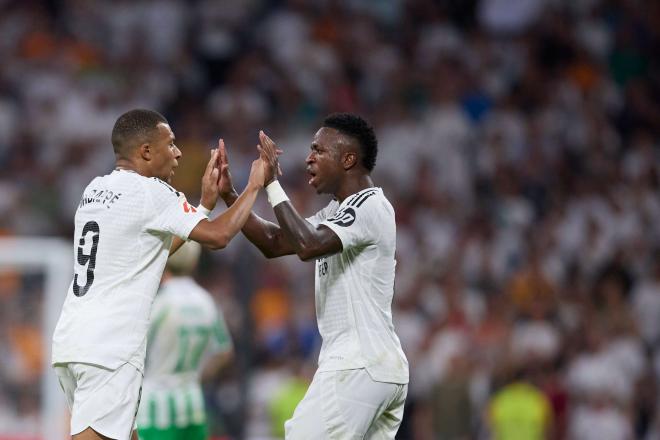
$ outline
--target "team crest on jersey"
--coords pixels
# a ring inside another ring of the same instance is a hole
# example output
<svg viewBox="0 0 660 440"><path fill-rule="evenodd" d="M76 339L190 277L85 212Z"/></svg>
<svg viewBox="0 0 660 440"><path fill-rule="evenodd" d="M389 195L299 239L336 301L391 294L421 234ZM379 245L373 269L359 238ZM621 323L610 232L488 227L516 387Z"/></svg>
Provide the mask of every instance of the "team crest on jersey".
<svg viewBox="0 0 660 440"><path fill-rule="evenodd" d="M347 227L353 224L356 218L356 213L354 209L350 207L346 207L337 211L328 221L329 221L343 227Z"/></svg>

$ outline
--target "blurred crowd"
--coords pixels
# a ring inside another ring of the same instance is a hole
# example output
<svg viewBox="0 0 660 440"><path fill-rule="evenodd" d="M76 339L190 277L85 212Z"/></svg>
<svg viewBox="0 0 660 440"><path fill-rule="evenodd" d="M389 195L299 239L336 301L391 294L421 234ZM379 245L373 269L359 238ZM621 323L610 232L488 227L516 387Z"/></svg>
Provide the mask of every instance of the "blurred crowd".
<svg viewBox="0 0 660 440"><path fill-rule="evenodd" d="M328 202L308 188L302 167L312 137L324 115L336 111L358 112L373 123L380 143L374 179L395 207L397 218L397 272L393 319L412 368L406 415L398 439L543 438L593 440L660 439L660 57L660 3L642 0L319 0L315 1L193 0L0 0L0 236L53 235L71 240L74 211L85 184L114 167L109 133L117 116L133 107L158 109L169 119L183 154L173 184L195 201L208 152L221 136L227 142L232 172L238 186L244 185L261 128L282 147L283 185L300 212L310 215ZM214 432L233 438L276 438L313 372L319 345L313 306L313 266L291 257L267 261L240 237L224 251L206 254L197 276L223 308L236 343L237 363L207 389ZM39 379L39 297L34 277L3 271L0 280L0 429L29 430L38 414L38 388L28 386ZM255 210L272 220L271 208L261 198Z"/></svg>

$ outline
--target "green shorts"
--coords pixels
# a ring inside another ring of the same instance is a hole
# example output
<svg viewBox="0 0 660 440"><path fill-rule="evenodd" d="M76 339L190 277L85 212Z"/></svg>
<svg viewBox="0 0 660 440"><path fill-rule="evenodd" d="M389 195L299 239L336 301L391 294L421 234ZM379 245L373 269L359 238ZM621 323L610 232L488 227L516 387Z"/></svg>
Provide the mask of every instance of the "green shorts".
<svg viewBox="0 0 660 440"><path fill-rule="evenodd" d="M201 425L190 425L184 428L172 427L165 429L158 429L153 427L145 428L138 428L139 440L208 440L208 428L206 424Z"/></svg>

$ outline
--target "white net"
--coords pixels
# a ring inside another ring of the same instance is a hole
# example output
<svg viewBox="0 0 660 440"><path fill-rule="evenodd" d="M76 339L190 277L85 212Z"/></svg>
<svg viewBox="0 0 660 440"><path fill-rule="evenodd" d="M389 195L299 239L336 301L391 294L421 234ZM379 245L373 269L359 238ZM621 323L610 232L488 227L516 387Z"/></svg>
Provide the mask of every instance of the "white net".
<svg viewBox="0 0 660 440"><path fill-rule="evenodd" d="M51 337L72 275L72 250L70 244L60 239L50 238L0 238L0 440L57 439L68 438L65 401L50 364Z"/></svg>

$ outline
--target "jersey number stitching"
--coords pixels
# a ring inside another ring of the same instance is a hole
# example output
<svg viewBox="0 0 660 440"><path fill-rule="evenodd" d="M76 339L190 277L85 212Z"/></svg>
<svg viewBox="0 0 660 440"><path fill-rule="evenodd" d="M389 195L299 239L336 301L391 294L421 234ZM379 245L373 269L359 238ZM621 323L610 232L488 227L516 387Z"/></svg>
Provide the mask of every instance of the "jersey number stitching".
<svg viewBox="0 0 660 440"><path fill-rule="evenodd" d="M179 337L180 341L178 358L177 363L175 368L175 372L182 372L196 369L199 364L202 353L208 342L211 330L203 326L185 326L179 328Z"/></svg>
<svg viewBox="0 0 660 440"><path fill-rule="evenodd" d="M77 250L77 262L82 266L87 265L86 284L81 287L78 283L78 274L74 274L73 293L79 297L84 296L90 289L94 280L94 274L96 259L97 249L100 236L100 229L98 223L95 221L89 221L84 225ZM93 232L92 239L92 246L89 254L85 254L83 251L83 247L86 242L86 237L89 232Z"/></svg>

